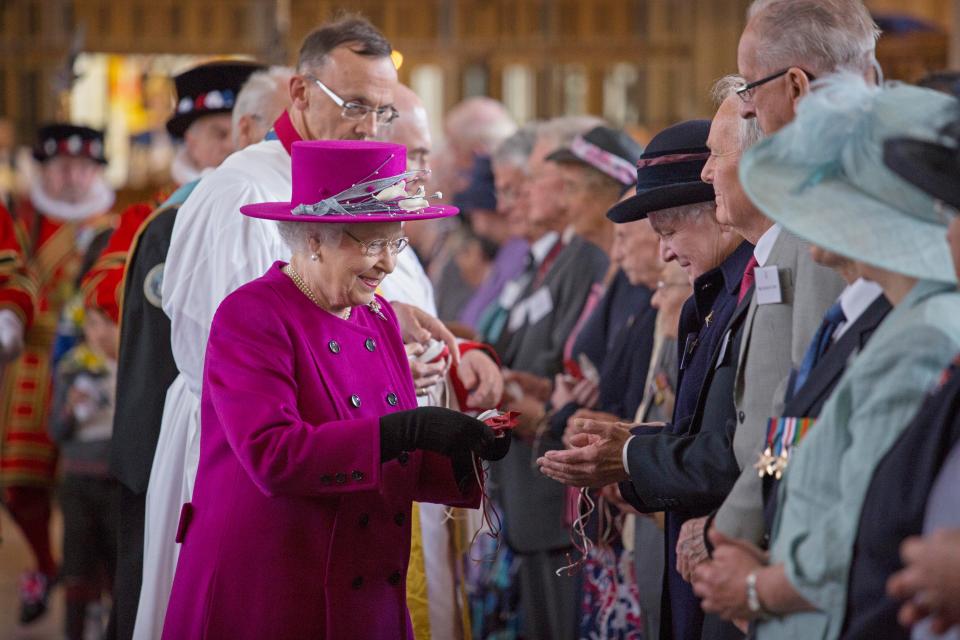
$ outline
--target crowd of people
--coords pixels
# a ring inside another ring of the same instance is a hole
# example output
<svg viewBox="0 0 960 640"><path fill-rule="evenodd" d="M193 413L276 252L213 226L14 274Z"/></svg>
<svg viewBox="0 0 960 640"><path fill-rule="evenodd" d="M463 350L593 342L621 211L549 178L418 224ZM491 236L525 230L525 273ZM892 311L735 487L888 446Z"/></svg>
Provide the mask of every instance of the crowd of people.
<svg viewBox="0 0 960 640"><path fill-rule="evenodd" d="M960 632L960 292L960 104L952 91L884 81L874 53L880 33L860 0L754 0L739 43L737 72L714 83L714 118L678 122L656 133L645 146L598 117L568 116L517 125L501 103L470 97L445 115L443 145L434 152L428 113L414 91L399 83L389 41L366 19L348 14L309 33L293 69L230 60L205 63L174 77L177 100L167 128L181 143L165 188L151 200L114 212L101 131L62 122L40 128L34 148L38 180L0 219L0 332L3 504L30 545L33 568L21 578L21 624L43 617L56 587L66 596L65 636L179 640L189 638L806 639L951 638ZM64 514L62 558L56 559L49 533L54 498Z"/></svg>

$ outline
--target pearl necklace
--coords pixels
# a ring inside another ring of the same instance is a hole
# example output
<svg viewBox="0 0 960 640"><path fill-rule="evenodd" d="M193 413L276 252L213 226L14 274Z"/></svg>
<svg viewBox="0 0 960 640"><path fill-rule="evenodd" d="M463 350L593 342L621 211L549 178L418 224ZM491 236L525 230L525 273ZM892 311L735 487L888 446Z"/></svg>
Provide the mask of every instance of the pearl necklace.
<svg viewBox="0 0 960 640"><path fill-rule="evenodd" d="M282 268L282 272L290 278L297 288L313 302L316 306L329 312L322 304L314 293L307 285L298 272L293 268L291 264L288 264ZM339 314L330 312L334 315L344 320L348 320L351 317L352 307L348 307L344 313Z"/></svg>

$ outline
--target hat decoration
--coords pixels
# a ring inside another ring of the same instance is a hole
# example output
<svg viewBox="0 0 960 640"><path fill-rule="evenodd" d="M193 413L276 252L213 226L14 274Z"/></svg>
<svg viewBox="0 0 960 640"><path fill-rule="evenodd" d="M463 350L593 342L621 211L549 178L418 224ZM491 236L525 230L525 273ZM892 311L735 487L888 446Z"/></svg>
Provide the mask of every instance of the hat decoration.
<svg viewBox="0 0 960 640"><path fill-rule="evenodd" d="M958 106L955 98L927 89L896 83L872 87L855 74L843 73L817 80L812 91L799 103L795 119L774 135L754 146L743 155L739 167L740 181L746 193L768 218L781 223L786 229L820 247L867 264L920 279L955 282L956 278L944 232L945 223L932 197L895 173L884 163L884 145L891 138L910 137L930 142L941 138L941 128Z"/></svg>
<svg viewBox="0 0 960 640"><path fill-rule="evenodd" d="M410 194L405 190L408 180L422 178L429 174L430 170L414 170L383 178L372 178L396 157L392 153L377 169L361 182L355 184L331 197L312 204L301 204L290 212L295 215L306 215L321 216L333 214L338 215L355 215L388 213L392 211L401 212L413 212L429 206L428 199L442 199L442 192L436 192L427 196L422 184L414 194Z"/></svg>
<svg viewBox="0 0 960 640"><path fill-rule="evenodd" d="M397 222L438 218L456 215L460 210L455 207L430 204L430 199L441 198L440 192L428 195L422 185L413 193L408 192L408 186L428 175L428 170L407 170L406 149L401 145L378 141L325 140L294 142L291 149L291 167L292 189L289 201L252 203L240 207L244 215L277 221L339 223Z"/></svg>
<svg viewBox="0 0 960 640"><path fill-rule="evenodd" d="M107 162L104 152L104 136L103 132L88 127L62 123L57 123L41 127L38 132L38 139L32 155L39 161L44 162L56 156L64 156L86 158L103 165Z"/></svg>
<svg viewBox="0 0 960 640"><path fill-rule="evenodd" d="M931 141L904 137L890 138L884 144L884 161L888 167L901 177L935 198L935 207L940 208L960 209L960 106L955 111L953 121L949 123L940 131L941 140ZM948 212L951 216L957 214Z"/></svg>
<svg viewBox="0 0 960 640"><path fill-rule="evenodd" d="M636 181L635 167L632 163L592 143L583 136L577 136L571 144L570 149L572 154L587 164L595 168L624 185L633 185Z"/></svg>
<svg viewBox="0 0 960 640"><path fill-rule="evenodd" d="M256 63L239 60L221 60L198 65L176 76L174 80L177 98L174 114L167 123L168 132L175 137L182 137L193 122L202 117L209 115L230 113L235 105L236 99L250 75L266 68Z"/></svg>

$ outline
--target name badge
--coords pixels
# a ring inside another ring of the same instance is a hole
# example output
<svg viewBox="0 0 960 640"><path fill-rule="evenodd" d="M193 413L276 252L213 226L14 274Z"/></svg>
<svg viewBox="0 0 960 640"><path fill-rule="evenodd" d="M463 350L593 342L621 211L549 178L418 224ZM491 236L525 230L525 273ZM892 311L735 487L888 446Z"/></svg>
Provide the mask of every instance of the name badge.
<svg viewBox="0 0 960 640"><path fill-rule="evenodd" d="M755 283L755 294L758 305L773 304L778 304L782 302L779 274L778 266L768 266L766 267L758 267L754 269Z"/></svg>
<svg viewBox="0 0 960 640"><path fill-rule="evenodd" d="M528 320L531 325L535 324L548 315L554 309L551 293L547 287L540 287L528 300Z"/></svg>

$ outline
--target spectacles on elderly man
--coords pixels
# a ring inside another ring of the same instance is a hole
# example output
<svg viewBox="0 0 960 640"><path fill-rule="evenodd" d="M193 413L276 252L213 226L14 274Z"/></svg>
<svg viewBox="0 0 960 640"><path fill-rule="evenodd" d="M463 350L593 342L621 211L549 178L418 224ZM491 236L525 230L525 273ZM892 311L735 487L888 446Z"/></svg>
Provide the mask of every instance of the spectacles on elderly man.
<svg viewBox="0 0 960 640"><path fill-rule="evenodd" d="M788 67L770 75L755 81L743 85L736 90L736 93L746 104L752 101L756 89L761 86L785 75L794 67ZM811 82L816 79L815 75L801 68L797 67L805 74Z"/></svg>
<svg viewBox="0 0 960 640"><path fill-rule="evenodd" d="M371 113L375 113L377 123L384 126L389 125L400 115L397 109L391 105L380 107L373 107L353 101L345 101L313 75L304 76L315 83L335 104L341 108L341 116L345 119L355 121L363 120Z"/></svg>
<svg viewBox="0 0 960 640"><path fill-rule="evenodd" d="M383 238L366 241L361 240L348 231L344 230L345 234L361 246L363 255L370 257L374 257L382 255L385 250L389 250L390 255L396 255L403 251L409 244L409 239L405 237L390 239Z"/></svg>

